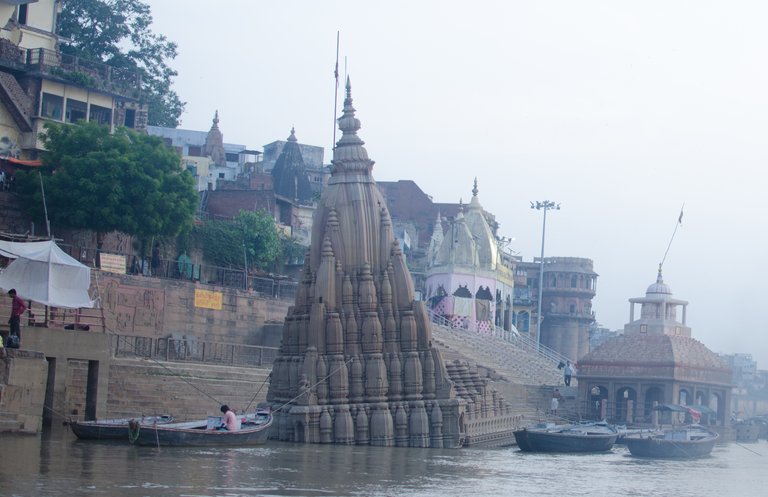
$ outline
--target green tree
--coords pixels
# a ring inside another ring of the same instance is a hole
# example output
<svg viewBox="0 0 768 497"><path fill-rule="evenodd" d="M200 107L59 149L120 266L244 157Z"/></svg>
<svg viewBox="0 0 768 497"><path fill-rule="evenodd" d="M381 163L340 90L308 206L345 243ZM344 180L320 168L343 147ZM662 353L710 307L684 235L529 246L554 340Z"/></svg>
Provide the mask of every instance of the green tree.
<svg viewBox="0 0 768 497"><path fill-rule="evenodd" d="M177 56L177 45L162 35L154 33L151 29L153 19L148 5L138 0L62 0L63 9L58 18L58 34L62 36L61 50L65 53L92 60L98 60L114 67L138 70L142 74L143 96L149 107L148 124L175 128L178 124L185 105L171 88L171 81L178 73L167 64Z"/></svg>
<svg viewBox="0 0 768 497"><path fill-rule="evenodd" d="M157 138L120 127L112 134L108 127L92 123L73 125L47 124L44 139L45 151L42 156L44 166L41 172L48 215L53 226L91 230L97 232L97 241L99 250L104 234L117 230L137 237L141 242L141 254L146 254L148 242L154 237L170 237L191 229L198 203L198 196L193 178L190 173L181 169L179 155ZM19 174L18 189L30 216L38 221L44 219L40 180L37 174Z"/></svg>
<svg viewBox="0 0 768 497"><path fill-rule="evenodd" d="M249 269L257 268L263 270L267 269L273 264L280 254L280 237L273 219L266 211L247 211L241 210L237 216L231 221L213 220L195 228L195 237L202 249L204 258L212 265L237 268L245 268L246 261Z"/></svg>

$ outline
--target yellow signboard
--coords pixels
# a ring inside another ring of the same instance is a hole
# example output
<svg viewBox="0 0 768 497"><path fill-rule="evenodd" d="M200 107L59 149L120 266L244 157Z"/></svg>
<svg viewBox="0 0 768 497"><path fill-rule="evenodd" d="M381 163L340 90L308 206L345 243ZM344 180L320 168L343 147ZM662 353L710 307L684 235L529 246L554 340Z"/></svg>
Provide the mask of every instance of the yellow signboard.
<svg viewBox="0 0 768 497"><path fill-rule="evenodd" d="M120 274L126 274L126 263L125 256L117 254L103 253L100 254L100 266L101 270L108 272Z"/></svg>
<svg viewBox="0 0 768 497"><path fill-rule="evenodd" d="M219 292L197 289L195 291L194 307L217 310L222 310L223 293Z"/></svg>

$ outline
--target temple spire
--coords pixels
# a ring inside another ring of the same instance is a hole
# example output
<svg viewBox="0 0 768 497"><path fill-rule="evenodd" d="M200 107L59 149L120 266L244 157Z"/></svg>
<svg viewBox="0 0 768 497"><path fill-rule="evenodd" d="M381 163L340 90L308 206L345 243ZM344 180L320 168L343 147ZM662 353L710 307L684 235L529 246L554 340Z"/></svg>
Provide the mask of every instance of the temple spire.
<svg viewBox="0 0 768 497"><path fill-rule="evenodd" d="M346 96L344 103L342 116L338 120L339 128L342 132L342 136L337 143L333 153L332 168L332 175L344 173L361 173L369 177L375 161L370 160L366 150L363 146L365 142L356 134L361 127L361 121L356 118L351 91L351 81L347 76L346 87Z"/></svg>

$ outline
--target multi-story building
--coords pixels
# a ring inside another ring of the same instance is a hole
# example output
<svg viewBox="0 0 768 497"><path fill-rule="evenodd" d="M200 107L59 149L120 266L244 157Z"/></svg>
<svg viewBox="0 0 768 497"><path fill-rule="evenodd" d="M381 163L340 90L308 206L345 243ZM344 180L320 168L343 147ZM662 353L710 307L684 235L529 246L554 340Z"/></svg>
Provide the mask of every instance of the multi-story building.
<svg viewBox="0 0 768 497"><path fill-rule="evenodd" d="M517 271L525 274L525 297L538 304L539 274L543 266L543 278L540 332L539 343L575 360L590 352L590 332L595 322L595 314L592 308L592 300L595 296L597 275L593 269L593 261L585 258L569 257L545 257L541 265L541 258L534 258L533 262L517 262ZM516 316L515 324L531 315L527 308L520 308L517 312L525 314ZM537 321L534 313L533 322Z"/></svg>
<svg viewBox="0 0 768 497"><path fill-rule="evenodd" d="M223 142L223 134L219 127L219 116L216 110L210 131L202 131L154 126L148 126L147 131L150 135L162 137L167 145L175 149L182 156L182 163L195 177L197 181L198 191L211 190L217 190L219 181L234 181L245 173L256 172L259 168L259 162L260 152L249 150L243 145Z"/></svg>
<svg viewBox="0 0 768 497"><path fill-rule="evenodd" d="M27 1L23 0L0 0L0 45L0 157L11 164L20 160L35 161L43 147L40 136L46 122L71 123L82 121L93 121L113 127L124 126L144 131L147 125L147 108L141 101L141 74L137 71L115 68L98 62L86 60L62 53L58 48L59 39L56 34L57 13L61 2L54 0Z"/></svg>

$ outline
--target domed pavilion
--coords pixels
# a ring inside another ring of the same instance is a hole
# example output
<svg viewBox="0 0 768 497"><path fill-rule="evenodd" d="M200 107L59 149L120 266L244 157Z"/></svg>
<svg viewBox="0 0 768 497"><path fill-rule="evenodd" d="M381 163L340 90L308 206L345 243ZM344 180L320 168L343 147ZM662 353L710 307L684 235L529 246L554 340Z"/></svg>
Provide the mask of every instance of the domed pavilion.
<svg viewBox="0 0 768 497"><path fill-rule="evenodd" d="M625 325L623 334L608 340L580 360L578 366L579 398L583 403L582 413L588 418L612 420L616 422L642 424L657 424L659 411L653 407L662 404L684 406L700 411L704 422L724 427L729 418L731 387L731 370L717 355L691 336L691 329L686 323L688 302L674 298L671 289L663 280L660 266L656 281L648 287L645 297L630 299L630 322ZM635 309L640 305L640 315L636 320Z"/></svg>

